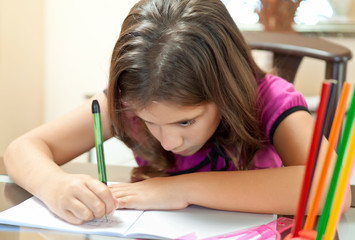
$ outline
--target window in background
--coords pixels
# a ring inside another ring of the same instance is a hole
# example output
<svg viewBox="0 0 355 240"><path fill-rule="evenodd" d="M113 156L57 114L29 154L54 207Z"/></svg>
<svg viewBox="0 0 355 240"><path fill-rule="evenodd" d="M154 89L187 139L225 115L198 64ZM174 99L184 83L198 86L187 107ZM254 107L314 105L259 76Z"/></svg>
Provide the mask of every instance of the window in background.
<svg viewBox="0 0 355 240"><path fill-rule="evenodd" d="M341 32L343 30L338 26L351 26L355 21L355 0L288 0L288 3L284 0L222 0L230 12L232 17L243 30L263 30L262 21L262 16L258 14L263 5L268 6L267 13L268 14L276 13L276 17L280 18L279 13L283 14L288 12L280 8L286 8L287 3L289 8L289 13L292 14L290 21L294 22L294 28L298 31L307 30L311 29L315 31L337 31ZM294 10L294 15L292 12L294 6L296 6ZM352 27L350 31L355 31Z"/></svg>

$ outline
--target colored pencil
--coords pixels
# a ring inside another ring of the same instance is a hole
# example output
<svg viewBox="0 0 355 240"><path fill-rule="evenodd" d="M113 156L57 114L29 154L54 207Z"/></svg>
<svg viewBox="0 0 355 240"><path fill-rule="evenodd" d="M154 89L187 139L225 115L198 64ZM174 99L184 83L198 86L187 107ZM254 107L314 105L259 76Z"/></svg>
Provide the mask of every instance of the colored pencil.
<svg viewBox="0 0 355 240"><path fill-rule="evenodd" d="M96 149L97 163L99 179L101 182L107 185L107 178L105 161L103 143L104 143L103 136L101 118L101 116L99 103L96 99L92 101L92 112L94 131L95 145ZM108 218L106 214L105 218L107 222Z"/></svg>

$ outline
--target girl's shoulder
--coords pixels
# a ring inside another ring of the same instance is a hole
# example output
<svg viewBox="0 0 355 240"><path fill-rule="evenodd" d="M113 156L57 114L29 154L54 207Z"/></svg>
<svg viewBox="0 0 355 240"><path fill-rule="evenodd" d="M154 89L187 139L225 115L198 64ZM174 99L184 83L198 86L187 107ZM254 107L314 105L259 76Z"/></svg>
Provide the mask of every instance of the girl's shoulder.
<svg viewBox="0 0 355 240"><path fill-rule="evenodd" d="M280 77L270 74L266 74L263 78L257 79L258 89L258 96L259 110L261 125L262 129L265 131L265 135L270 142L272 141L273 134L280 122L284 119L289 115L296 111L303 110L308 111L308 107L304 97L301 93L294 88L293 84Z"/></svg>
<svg viewBox="0 0 355 240"><path fill-rule="evenodd" d="M272 97L285 93L285 91L288 93L296 91L297 92L294 88L294 85L286 80L278 76L270 74L266 74L264 77L256 80L258 85L258 89L259 95L266 97Z"/></svg>

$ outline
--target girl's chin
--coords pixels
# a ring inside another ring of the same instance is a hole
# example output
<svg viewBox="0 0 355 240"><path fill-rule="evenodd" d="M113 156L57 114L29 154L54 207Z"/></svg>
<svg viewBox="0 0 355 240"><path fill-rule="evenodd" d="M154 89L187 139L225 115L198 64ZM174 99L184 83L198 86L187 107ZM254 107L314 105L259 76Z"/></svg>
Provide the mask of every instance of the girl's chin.
<svg viewBox="0 0 355 240"><path fill-rule="evenodd" d="M184 156L190 156L196 153L200 148L196 149L190 149L192 148L188 149L178 152L175 152L173 153L179 155Z"/></svg>

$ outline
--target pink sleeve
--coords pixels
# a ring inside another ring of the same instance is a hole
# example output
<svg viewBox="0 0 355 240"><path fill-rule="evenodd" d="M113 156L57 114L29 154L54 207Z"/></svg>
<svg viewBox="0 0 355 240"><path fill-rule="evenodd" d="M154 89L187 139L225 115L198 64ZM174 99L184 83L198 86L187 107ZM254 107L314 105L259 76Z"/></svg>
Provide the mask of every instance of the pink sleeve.
<svg viewBox="0 0 355 240"><path fill-rule="evenodd" d="M306 102L302 94L294 89L294 85L281 78L270 74L268 74L263 78L258 80L258 92L261 103L262 108L261 115L261 126L265 133L267 138L272 142L273 133L281 121L286 117L292 113L296 111L303 110L308 111L308 107Z"/></svg>

